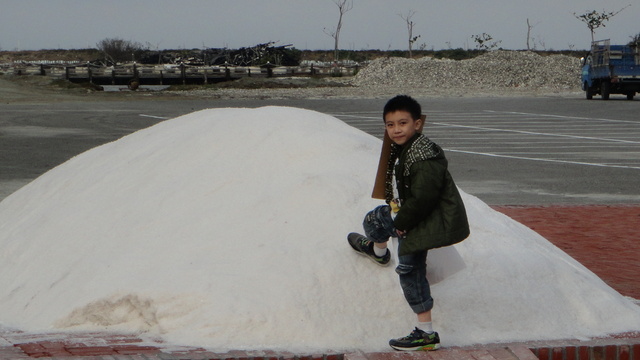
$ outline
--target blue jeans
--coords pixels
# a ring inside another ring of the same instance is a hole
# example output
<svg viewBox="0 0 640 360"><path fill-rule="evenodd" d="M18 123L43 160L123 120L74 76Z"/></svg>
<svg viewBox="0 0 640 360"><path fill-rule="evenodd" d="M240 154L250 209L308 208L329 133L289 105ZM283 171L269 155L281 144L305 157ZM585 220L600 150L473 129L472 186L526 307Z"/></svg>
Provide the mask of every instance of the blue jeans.
<svg viewBox="0 0 640 360"><path fill-rule="evenodd" d="M433 306L433 298L431 297L430 288L426 275L426 268L427 250L399 257L399 263L395 271L399 275L400 283L402 289L406 300L413 311L417 314L429 311ZM398 236L390 213L390 207L387 205L382 205L377 207L366 215L363 224L365 235L374 242L379 243L387 242L389 238ZM401 242L406 239L402 237L398 240Z"/></svg>
<svg viewBox="0 0 640 360"><path fill-rule="evenodd" d="M421 252L404 255L399 257L399 263L395 270L399 277L401 286L406 300L413 311L417 314L429 311L433 308L433 299L430 292L430 286L426 277L427 257L427 250ZM399 242L403 241L402 237Z"/></svg>
<svg viewBox="0 0 640 360"><path fill-rule="evenodd" d="M367 238L376 243L383 243L388 241L390 237L396 237L398 236L390 213L392 209L387 205L381 205L366 214L363 223L363 227Z"/></svg>

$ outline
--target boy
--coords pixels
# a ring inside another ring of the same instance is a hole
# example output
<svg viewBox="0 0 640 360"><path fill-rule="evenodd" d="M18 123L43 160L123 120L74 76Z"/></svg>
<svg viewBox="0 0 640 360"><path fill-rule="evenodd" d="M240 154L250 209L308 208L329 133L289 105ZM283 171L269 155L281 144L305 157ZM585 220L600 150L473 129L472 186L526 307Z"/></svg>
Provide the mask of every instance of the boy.
<svg viewBox="0 0 640 360"><path fill-rule="evenodd" d="M426 277L427 250L457 243L468 237L470 232L464 204L453 180L447 169L447 161L441 148L419 132L422 128L421 107L417 101L407 95L399 95L388 101L384 108L383 115L386 131L393 143L390 160L387 167L385 196L387 205L378 206L366 215L363 224L366 236L355 233L348 234L348 242L355 251L369 258L379 265L389 265L390 253L386 246L390 237L397 237L399 241L398 249L399 263L396 268L406 301L417 315L417 323L410 335L389 341L390 346L397 350L435 350L439 348L440 339L438 333L433 331L431 312L433 305L429 284Z"/></svg>

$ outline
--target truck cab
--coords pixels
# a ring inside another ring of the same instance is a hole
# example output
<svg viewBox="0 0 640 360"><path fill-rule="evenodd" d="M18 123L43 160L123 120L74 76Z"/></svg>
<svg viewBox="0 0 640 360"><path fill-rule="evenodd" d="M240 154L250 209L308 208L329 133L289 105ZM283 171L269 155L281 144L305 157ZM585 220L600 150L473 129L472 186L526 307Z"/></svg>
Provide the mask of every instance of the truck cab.
<svg viewBox="0 0 640 360"><path fill-rule="evenodd" d="M627 45L611 45L609 40L593 41L589 54L583 59L582 66L582 89L585 91L587 99L592 99L594 95L601 95L602 99L608 100L611 94L625 94L628 100L632 100L637 92L640 92L640 44L636 43Z"/></svg>

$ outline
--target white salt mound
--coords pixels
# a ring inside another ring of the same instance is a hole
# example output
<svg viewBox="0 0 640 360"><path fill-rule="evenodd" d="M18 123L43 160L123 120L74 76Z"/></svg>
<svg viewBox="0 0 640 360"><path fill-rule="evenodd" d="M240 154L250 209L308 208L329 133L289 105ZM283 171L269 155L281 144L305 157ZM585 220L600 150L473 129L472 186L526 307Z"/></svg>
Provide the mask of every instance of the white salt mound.
<svg viewBox="0 0 640 360"><path fill-rule="evenodd" d="M415 318L403 298L393 266L382 269L352 251L345 240L349 231L361 231L362 216L380 202L370 197L381 141L330 116L296 108L269 107L254 109L226 109L206 110L175 118L81 154L38 178L0 203L0 323L27 331L74 330L139 332L164 338L168 343L199 346L218 350L235 349L314 351L362 349L367 351L386 350L388 339L409 334ZM446 346L491 342L591 337L640 329L640 308L536 233L492 209L478 199L463 193L472 227L472 237L453 247L432 251L429 256L432 291L435 298L434 325Z"/></svg>

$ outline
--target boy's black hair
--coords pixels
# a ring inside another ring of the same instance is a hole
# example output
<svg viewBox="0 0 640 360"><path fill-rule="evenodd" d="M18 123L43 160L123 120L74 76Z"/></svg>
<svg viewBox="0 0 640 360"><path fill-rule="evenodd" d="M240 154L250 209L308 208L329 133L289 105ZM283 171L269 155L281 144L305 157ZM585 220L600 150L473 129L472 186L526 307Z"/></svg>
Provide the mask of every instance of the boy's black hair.
<svg viewBox="0 0 640 360"><path fill-rule="evenodd" d="M413 120L421 119L420 118L422 114L421 106L416 100L411 97L407 95L398 95L388 101L385 106L383 112L383 121L387 114L392 112L401 111L405 111L411 114Z"/></svg>

